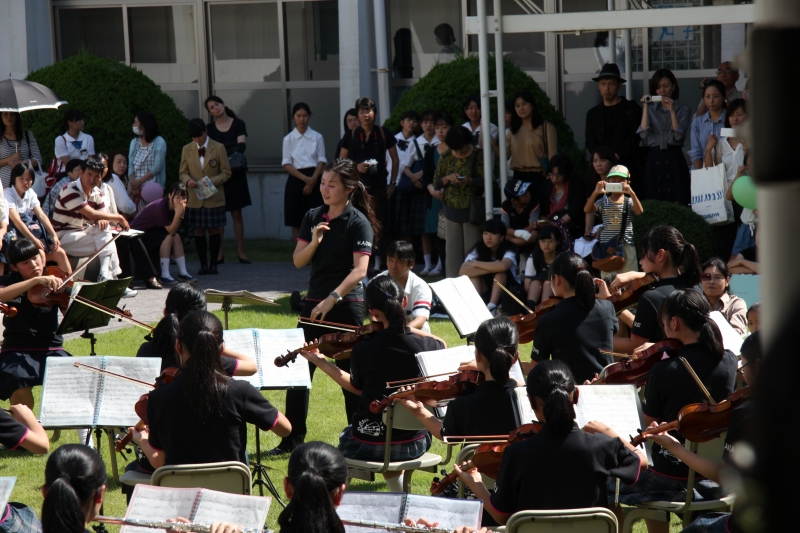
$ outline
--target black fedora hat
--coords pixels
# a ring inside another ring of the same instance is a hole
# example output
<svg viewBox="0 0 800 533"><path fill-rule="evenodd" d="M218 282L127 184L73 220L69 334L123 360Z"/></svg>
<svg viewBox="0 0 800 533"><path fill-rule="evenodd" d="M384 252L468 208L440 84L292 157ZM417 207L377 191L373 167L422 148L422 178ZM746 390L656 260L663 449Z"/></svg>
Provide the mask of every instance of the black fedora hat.
<svg viewBox="0 0 800 533"><path fill-rule="evenodd" d="M608 63L603 65L600 72L598 76L591 79L596 82L602 79L611 78L616 79L622 83L626 83L626 80L621 77L619 68L616 64L612 63Z"/></svg>

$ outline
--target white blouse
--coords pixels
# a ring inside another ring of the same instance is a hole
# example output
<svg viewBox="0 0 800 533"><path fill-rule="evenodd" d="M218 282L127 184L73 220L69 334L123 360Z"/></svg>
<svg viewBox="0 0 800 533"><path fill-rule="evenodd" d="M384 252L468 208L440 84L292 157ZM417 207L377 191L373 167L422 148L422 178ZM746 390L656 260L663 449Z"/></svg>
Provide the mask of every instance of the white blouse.
<svg viewBox="0 0 800 533"><path fill-rule="evenodd" d="M296 128L283 138L283 154L282 165L290 164L296 169L315 168L318 164L327 162L325 155L324 141L322 135L310 128L306 130L305 134L301 134Z"/></svg>

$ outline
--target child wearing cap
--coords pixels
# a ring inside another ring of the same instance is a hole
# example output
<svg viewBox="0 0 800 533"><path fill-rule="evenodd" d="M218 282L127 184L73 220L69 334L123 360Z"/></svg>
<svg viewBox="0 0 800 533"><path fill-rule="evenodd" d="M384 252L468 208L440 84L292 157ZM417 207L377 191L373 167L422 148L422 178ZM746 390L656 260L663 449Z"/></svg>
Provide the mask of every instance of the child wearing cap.
<svg viewBox="0 0 800 533"><path fill-rule="evenodd" d="M597 213L601 215L603 222L603 227L598 238L599 242L608 242L620 234L623 219L625 219L624 246L625 263L621 272L638 271L637 258L633 234L633 215L640 215L644 211L641 203L629 184L630 174L627 168L621 164L612 167L607 177L607 181L599 181L588 199L584 209L585 213ZM622 183L622 192L606 193L606 186L610 183ZM605 277L609 273L603 272L600 277Z"/></svg>
<svg viewBox="0 0 800 533"><path fill-rule="evenodd" d="M506 239L513 243L522 251L530 251L537 238L536 222L540 211L538 202L533 200L530 190L531 183L518 180L508 181L504 189L506 199L501 206L501 221L506 225L507 231Z"/></svg>

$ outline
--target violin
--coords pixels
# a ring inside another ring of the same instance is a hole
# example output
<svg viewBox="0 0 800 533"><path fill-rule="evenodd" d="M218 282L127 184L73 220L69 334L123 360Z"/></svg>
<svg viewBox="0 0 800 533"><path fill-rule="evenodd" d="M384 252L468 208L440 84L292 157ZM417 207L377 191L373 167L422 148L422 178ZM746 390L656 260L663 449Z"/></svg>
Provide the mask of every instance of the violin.
<svg viewBox="0 0 800 533"><path fill-rule="evenodd" d="M392 404L395 400L413 397L418 401L430 400L439 402L452 399L456 397L473 391L478 385L484 381L484 375L476 370L458 371L446 380L438 381L424 381L411 385L409 389L392 394L380 400L372 401L369 408L372 413L377 414Z"/></svg>
<svg viewBox="0 0 800 533"><path fill-rule="evenodd" d="M605 300L612 303L616 312L618 313L637 303L639 299L650 287L650 285L659 280L653 273L647 273L645 276L635 281L630 285L619 289Z"/></svg>
<svg viewBox="0 0 800 533"><path fill-rule="evenodd" d="M519 337L519 344L524 344L532 342L534 338L534 334L538 324L538 320L541 316L554 309L563 298L553 296L535 307L533 312L529 314L519 314L508 318L517 326Z"/></svg>
<svg viewBox="0 0 800 533"><path fill-rule="evenodd" d="M617 358L622 358L621 361L610 364L603 369L599 378L592 384L633 384L638 388L645 384L648 378L650 370L662 359L664 354L673 357L682 343L675 339L665 339L655 343L648 348L634 355L629 356L607 352Z"/></svg>
<svg viewBox="0 0 800 533"><path fill-rule="evenodd" d="M4 314L9 317L13 317L17 315L17 310L15 307L2 303L0 303L0 311Z"/></svg>
<svg viewBox="0 0 800 533"><path fill-rule="evenodd" d="M471 461L460 468L465 471L476 468L482 473L496 480L499 470L503 453L510 444L524 440L539 432L543 426L541 422L533 422L522 425L510 432L506 442L480 444L476 449ZM429 492L435 496L440 494L449 486L458 480L457 472L453 471L441 478L434 478Z"/></svg>
<svg viewBox="0 0 800 533"><path fill-rule="evenodd" d="M139 398L134 407L136 413L140 420L134 427L136 430L140 431L145 428L148 423L147 410L147 405L149 398L149 393L145 393ZM181 374L181 369L177 367L168 367L156 379L155 383L151 387L155 389L170 383ZM125 436L116 441L115 452L120 452L132 441L133 432L129 429Z"/></svg>
<svg viewBox="0 0 800 533"><path fill-rule="evenodd" d="M295 350L286 352L288 353L277 357L274 361L275 366L282 367L289 363L294 362L301 351L308 351L316 348L321 353L327 357L337 360L347 359L350 357L353 347L367 335L384 329L383 323L379 322L373 322L373 323L357 328L352 333L330 333L321 336L317 342Z"/></svg>
<svg viewBox="0 0 800 533"><path fill-rule="evenodd" d="M654 435L667 431L676 430L682 434L687 440L698 443L706 442L718 437L728 429L733 409L745 402L752 394L752 387L746 387L730 394L725 400L715 404L704 402L687 405L679 412L678 419L672 422L642 431L636 436L631 438L631 444L636 447L645 442L647 435Z"/></svg>

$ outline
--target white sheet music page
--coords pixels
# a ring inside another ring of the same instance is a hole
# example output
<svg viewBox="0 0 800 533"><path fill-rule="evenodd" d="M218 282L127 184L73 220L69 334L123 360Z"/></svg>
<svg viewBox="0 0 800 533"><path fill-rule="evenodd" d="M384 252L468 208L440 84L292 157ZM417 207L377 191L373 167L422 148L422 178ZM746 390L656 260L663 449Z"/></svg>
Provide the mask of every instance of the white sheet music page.
<svg viewBox="0 0 800 533"><path fill-rule="evenodd" d="M515 390L518 413L522 424L538 421L529 400L526 387L517 387Z"/></svg>
<svg viewBox="0 0 800 533"><path fill-rule="evenodd" d="M257 362L259 369L261 368L256 349L255 330L251 328L246 329L226 330L223 333L224 342L227 349L240 353ZM255 388L261 388L261 371L251 376L235 376L234 379L238 379L250 382Z"/></svg>
<svg viewBox="0 0 800 533"><path fill-rule="evenodd" d="M404 518L410 518L415 522L421 518L425 518L429 522L438 522L437 528L444 528L452 531L461 526L467 526L479 529L482 515L482 504L481 500L446 498L409 494L406 501Z"/></svg>
<svg viewBox="0 0 800 533"><path fill-rule="evenodd" d="M337 513L342 520L361 520L397 524L402 521L402 512L406 495L402 493L383 493L350 491L344 493L340 505L337 509ZM386 532L382 530L345 525L346 533L367 533Z"/></svg>
<svg viewBox="0 0 800 533"><path fill-rule="evenodd" d="M6 505L7 504L13 489L16 481L16 477L0 477L0 507L3 511L3 515L5 513Z"/></svg>
<svg viewBox="0 0 800 533"><path fill-rule="evenodd" d="M133 407L141 396L151 391L152 387L136 384L107 375L100 377L104 379L103 391L100 400L99 412L97 426L133 426L140 420ZM145 357L134 358L110 356L106 358L106 370L153 384L160 373L161 358Z"/></svg>
<svg viewBox="0 0 800 533"><path fill-rule="evenodd" d="M159 521L164 521L169 518L182 517L190 518L195 507L195 502L199 494L200 489L194 488L183 489L163 487L158 487L142 484L136 484L125 518ZM122 526L119 533L165 533L164 529L155 529L127 526Z"/></svg>
<svg viewBox="0 0 800 533"><path fill-rule="evenodd" d="M207 489L201 489L194 515L190 519L193 523L208 524L215 522L226 522L250 528L263 528L267 517L272 498L255 496L231 494Z"/></svg>
<svg viewBox="0 0 800 533"><path fill-rule="evenodd" d="M741 346L743 342L743 338L731 325L724 316L718 311L714 311L710 313L710 317L717 325L722 335L722 339L724 348L731 351L737 356L741 354Z"/></svg>
<svg viewBox="0 0 800 533"><path fill-rule="evenodd" d="M467 275L455 278L448 278L430 284L431 289L435 292L446 309L454 325L462 338L476 332L481 323L489 319L493 318Z"/></svg>
<svg viewBox="0 0 800 533"><path fill-rule="evenodd" d="M295 361L282 367L275 366L274 361L277 356L285 354L289 351L302 347L305 341L304 332L300 327L291 329L258 329L260 353L262 376L262 387L271 388L302 387L311 388L311 378L308 361L299 354Z"/></svg>
<svg viewBox="0 0 800 533"><path fill-rule="evenodd" d="M89 427L93 425L99 384L101 376L94 372L80 369L74 366L75 361L79 361L87 365L101 368L101 358L88 356L86 357L48 357L46 361L39 417L41 424L46 428L65 427Z"/></svg>

